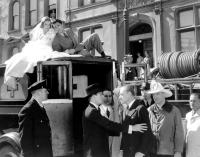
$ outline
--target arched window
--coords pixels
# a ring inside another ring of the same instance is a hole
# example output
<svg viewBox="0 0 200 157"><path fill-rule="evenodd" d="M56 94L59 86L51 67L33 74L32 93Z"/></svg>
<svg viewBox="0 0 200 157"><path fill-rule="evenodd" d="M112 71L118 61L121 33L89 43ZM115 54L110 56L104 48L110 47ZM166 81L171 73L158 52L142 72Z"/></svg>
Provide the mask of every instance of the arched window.
<svg viewBox="0 0 200 157"><path fill-rule="evenodd" d="M19 2L15 2L13 5L13 28L14 30L18 30L19 28Z"/></svg>
<svg viewBox="0 0 200 157"><path fill-rule="evenodd" d="M11 2L9 6L9 28L8 30L10 31L15 30L19 30L20 28L20 7L19 0L15 0L11 1Z"/></svg>
<svg viewBox="0 0 200 157"><path fill-rule="evenodd" d="M26 18L25 22L25 26L34 26L37 22L37 12L38 8L37 7L37 2L38 4L37 0L26 0L25 3L25 18Z"/></svg>

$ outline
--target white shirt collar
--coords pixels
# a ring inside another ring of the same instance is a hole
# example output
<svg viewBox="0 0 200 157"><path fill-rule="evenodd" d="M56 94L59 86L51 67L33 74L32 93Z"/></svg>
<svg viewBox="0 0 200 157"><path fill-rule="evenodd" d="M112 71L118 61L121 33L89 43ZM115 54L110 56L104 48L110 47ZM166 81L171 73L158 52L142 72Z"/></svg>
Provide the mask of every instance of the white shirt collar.
<svg viewBox="0 0 200 157"><path fill-rule="evenodd" d="M200 116L200 109L198 109L194 114L194 111L192 111L192 116Z"/></svg>
<svg viewBox="0 0 200 157"><path fill-rule="evenodd" d="M132 105L135 101L135 99L133 100L128 104L128 108L130 109Z"/></svg>
<svg viewBox="0 0 200 157"><path fill-rule="evenodd" d="M101 105L104 110L107 110L108 108L108 106L107 106L103 104Z"/></svg>
<svg viewBox="0 0 200 157"><path fill-rule="evenodd" d="M89 103L93 105L94 105L97 110L99 107L99 106L92 102Z"/></svg>

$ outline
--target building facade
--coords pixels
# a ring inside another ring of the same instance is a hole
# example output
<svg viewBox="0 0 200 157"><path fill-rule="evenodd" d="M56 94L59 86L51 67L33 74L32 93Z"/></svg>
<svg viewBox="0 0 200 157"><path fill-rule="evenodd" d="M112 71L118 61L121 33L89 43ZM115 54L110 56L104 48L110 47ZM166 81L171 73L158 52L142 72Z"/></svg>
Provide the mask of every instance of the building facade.
<svg viewBox="0 0 200 157"><path fill-rule="evenodd" d="M82 41L85 37L94 32L97 32L104 43L103 47L104 47L106 54L111 56L121 62L123 59L125 54L133 54L133 62L136 62L138 52L144 57L147 51L151 58L151 66L157 66L158 56L162 53L174 51L194 51L199 48L200 10L200 4L199 0L0 0L0 62L3 63L14 54L20 52L24 44L21 39L22 38L26 40L27 34L43 16L55 16L60 19L65 21L67 27L71 27L78 36L78 40ZM128 52L124 52L124 45L125 32L123 11L125 6L125 1L127 4L129 17L128 18L128 25L129 47Z"/></svg>

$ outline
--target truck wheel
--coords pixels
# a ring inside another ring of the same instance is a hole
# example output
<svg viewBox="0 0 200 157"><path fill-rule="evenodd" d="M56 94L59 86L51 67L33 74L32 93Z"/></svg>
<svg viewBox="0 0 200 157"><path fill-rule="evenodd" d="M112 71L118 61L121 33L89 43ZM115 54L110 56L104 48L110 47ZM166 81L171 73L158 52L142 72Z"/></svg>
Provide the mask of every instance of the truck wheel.
<svg viewBox="0 0 200 157"><path fill-rule="evenodd" d="M7 144L4 144L6 145L2 145L0 148L0 151L1 157L20 157L20 155L11 145Z"/></svg>

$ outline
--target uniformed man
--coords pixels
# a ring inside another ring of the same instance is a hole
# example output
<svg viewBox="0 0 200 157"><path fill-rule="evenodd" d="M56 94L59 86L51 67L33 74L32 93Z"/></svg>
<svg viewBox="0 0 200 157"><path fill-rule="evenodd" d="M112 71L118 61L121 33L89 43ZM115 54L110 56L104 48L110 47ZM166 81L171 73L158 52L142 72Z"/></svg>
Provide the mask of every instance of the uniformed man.
<svg viewBox="0 0 200 157"><path fill-rule="evenodd" d="M49 119L43 106L42 101L46 100L48 95L48 91L45 87L46 83L46 81L42 80L44 81L37 82L31 85L28 89L29 94L31 94L30 100L29 100L21 110L18 115L19 117L19 124L20 142L22 149L22 153L23 157L53 157L51 139L51 129L49 123Z"/></svg>

